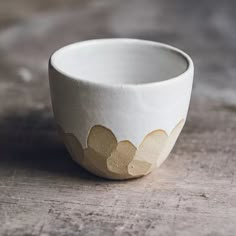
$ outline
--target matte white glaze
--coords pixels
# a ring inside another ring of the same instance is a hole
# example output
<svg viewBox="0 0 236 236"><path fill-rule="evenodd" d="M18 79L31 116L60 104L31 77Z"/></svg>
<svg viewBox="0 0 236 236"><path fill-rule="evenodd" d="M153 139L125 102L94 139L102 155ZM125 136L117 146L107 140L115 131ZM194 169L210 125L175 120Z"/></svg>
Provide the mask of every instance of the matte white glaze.
<svg viewBox="0 0 236 236"><path fill-rule="evenodd" d="M105 39L101 40L92 40L67 46L59 50L52 55L50 62L50 84L53 109L56 121L66 132L74 134L85 148L88 132L95 125L102 125L113 131L118 141L125 140L129 140L137 147L148 133L158 129L162 129L169 133L177 124L181 120L186 118L188 110L192 86L193 76L193 64L189 56L177 49L167 45L149 41L130 39Z"/></svg>
<svg viewBox="0 0 236 236"><path fill-rule="evenodd" d="M180 75L187 69L187 61L181 54L166 47L157 47L156 44L149 43L147 44L140 40L118 40L113 39L104 41L99 40L87 41L75 44L69 45L55 52L51 59L54 67L67 75L76 79L82 79L87 81L110 84L140 84L161 81Z"/></svg>

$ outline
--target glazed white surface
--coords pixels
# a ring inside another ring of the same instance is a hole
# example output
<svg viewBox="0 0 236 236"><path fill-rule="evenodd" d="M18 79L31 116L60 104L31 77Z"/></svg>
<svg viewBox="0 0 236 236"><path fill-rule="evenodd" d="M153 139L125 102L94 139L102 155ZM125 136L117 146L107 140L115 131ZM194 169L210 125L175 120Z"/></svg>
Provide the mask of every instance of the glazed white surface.
<svg viewBox="0 0 236 236"><path fill-rule="evenodd" d="M54 66L66 74L76 79L82 79L88 81L92 81L100 83L113 84L138 84L162 81L182 74L187 69L187 61L181 54L167 48L157 47L154 45L146 44L141 40L131 40L133 41L122 39L124 40L106 40L106 44L101 41L86 41L79 44L72 44L61 49L54 53L51 59Z"/></svg>
<svg viewBox="0 0 236 236"><path fill-rule="evenodd" d="M186 118L188 110L192 86L193 74L193 65L191 60L188 56L184 54L188 60L186 63L187 70L177 77L160 82L133 85L124 83L118 84L107 84L71 78L61 71L55 70L54 66L50 65L50 84L53 109L56 121L63 128L65 132L73 133L79 140L85 149L86 142L89 131L94 125L103 125L112 131L116 137L118 141L124 140L128 140L138 147L146 135L155 130L160 129L164 130L169 134L179 121ZM152 81L159 81L159 74L155 72L152 76ZM139 70L142 71L142 64L139 60L140 66ZM163 50L162 44L155 44L158 46ZM168 50L172 50L172 47L165 46ZM154 68L157 61L153 61ZM96 73L94 73L94 81L96 78ZM174 56L170 52L169 57ZM176 67L172 70L176 73ZM174 53L178 53L177 49Z"/></svg>

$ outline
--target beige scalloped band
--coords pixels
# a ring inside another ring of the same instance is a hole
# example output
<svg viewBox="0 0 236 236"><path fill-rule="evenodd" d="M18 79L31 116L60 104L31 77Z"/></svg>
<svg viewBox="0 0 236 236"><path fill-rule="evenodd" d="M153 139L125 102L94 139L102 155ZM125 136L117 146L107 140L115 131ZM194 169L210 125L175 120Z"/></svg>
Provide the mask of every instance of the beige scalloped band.
<svg viewBox="0 0 236 236"><path fill-rule="evenodd" d="M140 177L148 174L155 168L160 166L168 156L176 141L184 125L184 120L181 120L172 131L169 136L164 130L156 130L146 135L144 139L137 149L130 141L126 140L118 142L112 131L101 125L96 125L92 127L89 133L87 141L87 148L83 149L81 144L77 138L72 133L65 133L60 127L59 129L60 133L67 148L73 159L83 167L94 174L98 176L110 179L128 179Z"/></svg>

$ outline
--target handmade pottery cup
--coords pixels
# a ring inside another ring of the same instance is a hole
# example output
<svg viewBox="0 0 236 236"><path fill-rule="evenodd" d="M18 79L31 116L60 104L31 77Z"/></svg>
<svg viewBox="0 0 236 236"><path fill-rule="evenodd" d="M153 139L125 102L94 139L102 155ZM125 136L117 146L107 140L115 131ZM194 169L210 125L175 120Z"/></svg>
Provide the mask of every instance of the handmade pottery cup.
<svg viewBox="0 0 236 236"><path fill-rule="evenodd" d="M100 39L76 43L64 47L56 51L50 58L49 65L50 89L54 115L65 144L73 159L83 167L94 174L103 177L111 179L125 179L136 178L148 174L155 168L160 166L170 153L185 123L190 100L193 78L193 63L188 55L176 48L156 42L132 39Z"/></svg>

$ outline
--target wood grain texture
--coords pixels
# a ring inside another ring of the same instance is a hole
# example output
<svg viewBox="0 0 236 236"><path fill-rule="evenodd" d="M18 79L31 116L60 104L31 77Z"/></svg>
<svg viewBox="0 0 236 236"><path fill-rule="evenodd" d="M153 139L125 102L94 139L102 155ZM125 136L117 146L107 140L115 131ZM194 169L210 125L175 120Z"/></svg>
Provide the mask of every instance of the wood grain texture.
<svg viewBox="0 0 236 236"><path fill-rule="evenodd" d="M12 0L0 2L0 99L0 235L6 236L45 235L56 236L77 235L182 235L236 235L236 178L235 174L236 160L236 97L235 44L236 2L232 0L223 1L213 0L192 0L168 1L164 0L96 1L62 1L50 0L46 1ZM188 52L194 60L196 75L189 116L183 131L170 157L158 170L141 179L129 181L107 181L96 177L81 169L72 161L57 135L56 126L53 122L49 97L47 74L47 58L54 49L71 42L91 38L101 37L136 37L160 41L174 45Z"/></svg>

